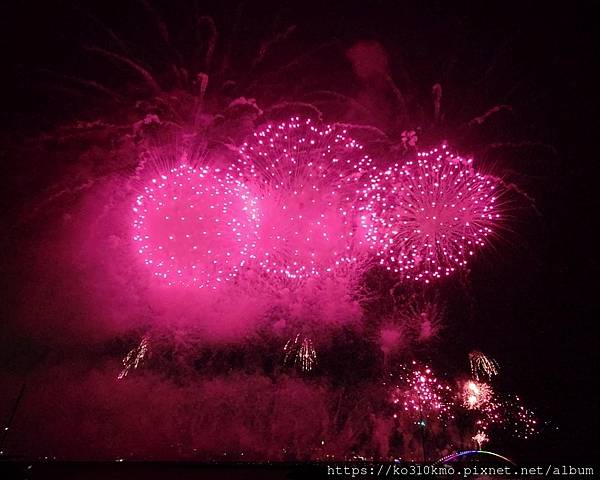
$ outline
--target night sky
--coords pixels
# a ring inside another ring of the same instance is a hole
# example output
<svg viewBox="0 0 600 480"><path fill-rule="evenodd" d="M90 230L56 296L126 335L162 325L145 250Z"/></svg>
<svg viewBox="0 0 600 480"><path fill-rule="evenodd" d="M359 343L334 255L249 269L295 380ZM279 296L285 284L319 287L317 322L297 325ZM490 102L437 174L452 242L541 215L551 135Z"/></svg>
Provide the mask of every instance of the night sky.
<svg viewBox="0 0 600 480"><path fill-rule="evenodd" d="M14 1L3 5L0 26L2 57L0 131L0 159L2 171L2 297L0 418L8 418L26 372L39 379L46 364L93 364L93 355L119 357L140 324L94 325L94 319L82 319L96 300L78 289L69 269L52 271L70 248L65 236L87 233L54 221L80 208L76 195L61 198L56 206L39 203L64 178L97 176L105 170L89 159L97 141L105 145L111 138L59 141L62 125L102 118L111 123L131 123L141 117L132 105L150 95L140 78L124 67L118 68L89 49L114 47L113 31L169 91L176 89L167 63L174 58L191 70L202 71L192 18L211 14L220 33L213 58L229 54L226 68L212 66L208 89L216 101L242 96L255 98L262 108L281 100L311 103L307 92L329 90L370 103L372 114L353 115L331 104L321 104L325 120L375 125L397 142L403 130L415 129L423 146L444 140L479 159L527 194L514 196L509 225L494 248L478 257L460 283L445 282L440 289L447 305L447 326L434 351L419 354L446 372L467 371L466 352L479 349L498 359L502 369L498 382L507 390L519 392L547 424L537 440L507 444L504 450L525 460L591 461L589 447L595 445L597 340L595 325L597 262L595 233L597 141L596 29L591 1L555 6L548 2L415 2L393 1L351 2L53 2ZM401 114L387 106L389 93L361 83L353 71L347 51L359 42L378 42L387 56L389 73L409 105ZM351 376L349 384L372 375L374 350L357 334L352 343L361 353L346 353L350 367L324 347L322 367L330 377ZM214 354L213 370L240 372L236 348L228 343ZM71 78L89 78L119 93L120 103L92 88L80 88ZM443 121L432 127L432 85L441 83ZM258 64L251 63L266 38L271 38L294 27ZM468 123L498 104L508 106L479 124ZM34 398L20 405L14 422L36 407ZM165 46L157 17L168 27L170 44ZM263 351L267 360L257 360L268 373L275 357ZM27 456L27 438L20 440L18 455ZM64 293L55 304L52 298L58 290Z"/></svg>

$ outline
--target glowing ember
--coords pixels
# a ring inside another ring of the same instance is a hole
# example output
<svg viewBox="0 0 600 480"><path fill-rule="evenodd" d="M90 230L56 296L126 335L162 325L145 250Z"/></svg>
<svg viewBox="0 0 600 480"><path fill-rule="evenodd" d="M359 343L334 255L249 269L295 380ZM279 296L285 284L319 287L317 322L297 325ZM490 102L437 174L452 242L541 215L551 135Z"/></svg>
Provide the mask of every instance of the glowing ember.
<svg viewBox="0 0 600 480"><path fill-rule="evenodd" d="M489 403L492 397L493 392L490 386L484 383L480 383L472 380L465 382L463 386L462 397L464 406L469 409L481 409Z"/></svg>
<svg viewBox="0 0 600 480"><path fill-rule="evenodd" d="M404 278L428 282L432 279L447 276L464 267L477 248L484 246L498 224L500 217L497 201L501 184L498 178L477 172L473 169L472 162L451 153L443 146L424 153L418 153L416 158L403 164L396 164L375 177L369 190L365 191L366 204L361 218L368 242L386 268L400 274Z"/></svg>
<svg viewBox="0 0 600 480"><path fill-rule="evenodd" d="M491 379L491 377L498 374L499 368L498 363L492 358L487 356L479 351L473 351L469 353L469 360L472 374L475 379L479 380L479 375L484 375Z"/></svg>
<svg viewBox="0 0 600 480"><path fill-rule="evenodd" d="M253 135L241 148L237 166L233 168L260 195L260 208L263 216L260 234L260 250L257 254L259 263L267 272L281 274L291 278L304 278L321 274L328 271L341 262L353 261L353 244L356 227L354 201L365 187L361 179L372 161L363 152L363 147L347 135L346 130L330 125L316 126L309 120L301 120L296 117L278 125L268 125Z"/></svg>
<svg viewBox="0 0 600 480"><path fill-rule="evenodd" d="M313 342L307 337L302 337L299 332L294 338L289 340L284 347L285 356L284 359L284 363L292 363L301 368L301 370L306 372L311 371L316 363L317 357L316 350L314 349Z"/></svg>
<svg viewBox="0 0 600 480"><path fill-rule="evenodd" d="M226 173L206 167L198 168L182 165L154 179L144 188L144 192L137 197L133 211L135 215L133 223L137 251L153 274L169 286L215 287L221 282L232 279L251 255L255 246L258 221L255 202L244 185Z"/></svg>
<svg viewBox="0 0 600 480"><path fill-rule="evenodd" d="M124 367L116 378L120 379L126 377L131 369L137 369L140 364L145 358L149 352L149 339L147 335L142 337L142 338L138 346L129 351L122 361Z"/></svg>

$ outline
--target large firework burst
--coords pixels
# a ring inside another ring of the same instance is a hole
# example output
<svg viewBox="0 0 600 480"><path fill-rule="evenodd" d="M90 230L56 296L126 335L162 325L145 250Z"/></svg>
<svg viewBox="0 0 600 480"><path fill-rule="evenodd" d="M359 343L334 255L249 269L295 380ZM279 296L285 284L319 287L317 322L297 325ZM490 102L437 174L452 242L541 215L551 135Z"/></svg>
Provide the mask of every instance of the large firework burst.
<svg viewBox="0 0 600 480"><path fill-rule="evenodd" d="M498 202L502 184L498 178L475 171L471 162L451 152L443 145L428 152L418 153L416 157L402 164L396 164L375 176L369 190L365 192L366 204L361 218L367 239L382 265L408 279L428 282L435 278L445 277L466 266L469 259L477 249L484 246L497 227L501 217Z"/></svg>
<svg viewBox="0 0 600 480"><path fill-rule="evenodd" d="M134 239L137 251L152 274L170 286L216 287L219 283L233 278L242 264L250 257L255 246L258 217L254 202L244 184L225 172L207 167L195 168L188 165L180 165L152 180L137 197L133 211Z"/></svg>
<svg viewBox="0 0 600 480"><path fill-rule="evenodd" d="M259 263L267 272L281 274L291 278L303 278L322 274L329 271L341 262L354 261L353 244L356 229L354 201L364 187L362 177L370 167L371 160L363 151L363 147L349 136L345 129L328 125L315 125L313 121L294 118L276 125L269 124L253 134L240 148L238 163L233 169L257 192L262 216L260 235L261 246L257 254Z"/></svg>

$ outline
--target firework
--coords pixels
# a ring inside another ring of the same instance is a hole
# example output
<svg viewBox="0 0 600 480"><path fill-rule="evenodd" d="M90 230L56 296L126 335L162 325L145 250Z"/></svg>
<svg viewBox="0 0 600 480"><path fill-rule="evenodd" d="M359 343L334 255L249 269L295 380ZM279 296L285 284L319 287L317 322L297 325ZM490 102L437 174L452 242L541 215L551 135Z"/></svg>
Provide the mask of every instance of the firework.
<svg viewBox="0 0 600 480"><path fill-rule="evenodd" d="M483 247L496 229L500 220L498 201L502 184L498 178L477 172L473 169L472 161L453 154L444 145L429 152L418 153L415 159L391 167L375 176L368 190L364 192L366 203L362 208L361 223L371 247L375 252L381 265L407 279L428 282L435 278L445 277L466 266L469 259L477 249Z"/></svg>
<svg viewBox="0 0 600 480"><path fill-rule="evenodd" d="M393 394L393 404L400 404L405 412L419 418L419 422L423 422L428 418L435 418L442 420L453 417L452 409L453 405L452 398L453 394L450 386L438 380L435 376L431 368L425 365L421 366L414 361L409 366L405 366L401 374L401 385L395 388Z"/></svg>
<svg viewBox="0 0 600 480"><path fill-rule="evenodd" d="M291 363L296 366L300 367L302 371L307 372L311 371L315 365L317 360L317 355L311 339L298 333L294 338L287 341L284 347L284 363L286 364Z"/></svg>
<svg viewBox="0 0 600 480"><path fill-rule="evenodd" d="M398 318L411 334L412 338L418 343L424 343L432 340L436 338L443 327L444 307L437 299L433 301L427 301L417 298L407 303L399 313Z"/></svg>
<svg viewBox="0 0 600 480"><path fill-rule="evenodd" d="M485 375L490 379L499 372L499 367L497 362L492 358L487 356L479 351L473 351L469 353L469 359L471 371L474 378L479 381L479 375Z"/></svg>
<svg viewBox="0 0 600 480"><path fill-rule="evenodd" d="M122 360L123 368L117 377L118 379L122 379L127 376L131 369L137 369L140 364L146 357L149 353L149 339L148 335L144 335L140 341L139 345L130 350L127 354Z"/></svg>
<svg viewBox="0 0 600 480"><path fill-rule="evenodd" d="M519 396L511 395L503 398L498 396L490 389L486 393L482 383L476 384L479 391L479 398L489 395L486 401L477 401L472 408L470 405L470 399L466 397L466 404L463 403L465 407L473 410L477 410L477 419L475 424L479 432L487 434L492 426L505 430L513 436L522 439L529 439L539 432L539 424L535 414L529 409L524 406Z"/></svg>
<svg viewBox="0 0 600 480"><path fill-rule="evenodd" d="M258 131L240 148L238 163L231 169L258 193L262 216L258 262L269 273L282 274L290 278L304 278L325 273L341 263L354 261L353 246L357 226L355 201L365 187L363 176L370 167L371 160L363 151L363 147L347 135L347 130L329 125L316 126L311 120L303 120L296 117L277 125L268 125Z"/></svg>
<svg viewBox="0 0 600 480"><path fill-rule="evenodd" d="M134 239L137 251L154 276L170 286L216 287L219 283L232 279L237 274L238 270L251 256L256 243L256 234L258 226L258 215L255 202L244 185L227 173L206 167L196 168L186 165L180 165L150 182L137 197L133 210Z"/></svg>
<svg viewBox="0 0 600 480"><path fill-rule="evenodd" d="M489 438L488 435L484 432L479 431L476 435L472 437L472 439L477 445L477 449L480 450L485 443L489 442Z"/></svg>
<svg viewBox="0 0 600 480"><path fill-rule="evenodd" d="M504 406L505 406L506 415L508 420L507 425L511 434L520 439L529 439L538 433L539 433L539 423L534 412L524 406L520 397L512 394L506 401Z"/></svg>
<svg viewBox="0 0 600 480"><path fill-rule="evenodd" d="M487 406L493 397L493 391L489 385L471 380L469 380L463 384L462 391L462 403L466 408L474 410L482 410Z"/></svg>

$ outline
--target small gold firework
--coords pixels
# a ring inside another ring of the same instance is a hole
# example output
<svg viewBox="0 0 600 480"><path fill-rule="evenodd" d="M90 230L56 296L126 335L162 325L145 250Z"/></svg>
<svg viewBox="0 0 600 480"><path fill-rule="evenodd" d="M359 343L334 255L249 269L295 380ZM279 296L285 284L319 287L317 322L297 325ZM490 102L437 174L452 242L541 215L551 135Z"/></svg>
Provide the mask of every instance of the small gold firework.
<svg viewBox="0 0 600 480"><path fill-rule="evenodd" d="M142 362L149 352L149 339L148 335L144 335L141 340L138 346L135 347L129 351L122 361L124 367L119 374L117 378L122 379L127 376L131 369L137 369L141 362Z"/></svg>
<svg viewBox="0 0 600 480"><path fill-rule="evenodd" d="M489 380L492 376L497 375L499 371L499 366L497 362L492 358L487 356L479 351L473 351L469 353L469 360L472 374L475 379L479 381L480 375L486 375Z"/></svg>
<svg viewBox="0 0 600 480"><path fill-rule="evenodd" d="M290 338L286 343L284 347L285 356L284 359L284 364L291 363L295 366L299 366L303 372L310 372L315 366L317 359L317 355L311 339L298 333L294 338Z"/></svg>

